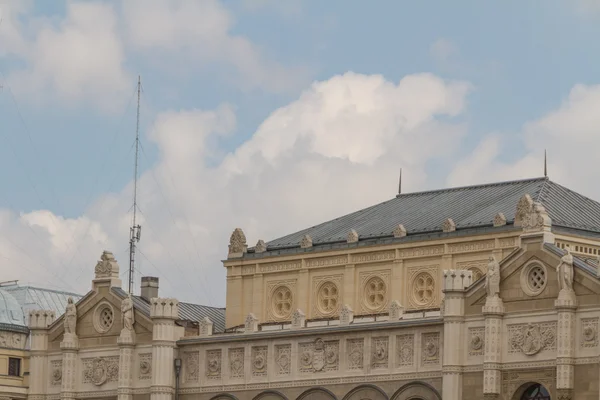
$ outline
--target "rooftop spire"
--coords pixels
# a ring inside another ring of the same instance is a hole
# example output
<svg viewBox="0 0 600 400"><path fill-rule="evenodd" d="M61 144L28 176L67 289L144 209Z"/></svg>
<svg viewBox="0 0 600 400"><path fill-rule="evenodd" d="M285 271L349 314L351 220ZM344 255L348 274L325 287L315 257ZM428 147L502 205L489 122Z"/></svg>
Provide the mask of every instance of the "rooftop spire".
<svg viewBox="0 0 600 400"><path fill-rule="evenodd" d="M399 196L402 192L402 168L400 168L399 175L398 190L398 194Z"/></svg>
<svg viewBox="0 0 600 400"><path fill-rule="evenodd" d="M544 177L545 177L549 176L547 174L547 152L545 148L544 155Z"/></svg>

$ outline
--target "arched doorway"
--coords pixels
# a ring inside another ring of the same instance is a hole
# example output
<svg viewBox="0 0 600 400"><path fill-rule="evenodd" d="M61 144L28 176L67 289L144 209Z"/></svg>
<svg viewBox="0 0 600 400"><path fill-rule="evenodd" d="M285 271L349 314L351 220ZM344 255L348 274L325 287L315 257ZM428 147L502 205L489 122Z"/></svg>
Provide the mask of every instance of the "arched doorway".
<svg viewBox="0 0 600 400"><path fill-rule="evenodd" d="M519 399L520 400L551 400L551 397L547 389L542 385L537 383L533 383L528 386L524 389L523 393Z"/></svg>
<svg viewBox="0 0 600 400"><path fill-rule="evenodd" d="M324 388L312 388L302 393L296 400L337 400L334 394L328 390Z"/></svg>
<svg viewBox="0 0 600 400"><path fill-rule="evenodd" d="M342 400L366 400L364 399L373 400L388 400L387 395L378 387L374 385L366 384L357 387L350 391Z"/></svg>
<svg viewBox="0 0 600 400"><path fill-rule="evenodd" d="M392 400L442 400L442 396L439 394L435 388L427 383L423 382L412 382L403 386L396 391L390 398Z"/></svg>

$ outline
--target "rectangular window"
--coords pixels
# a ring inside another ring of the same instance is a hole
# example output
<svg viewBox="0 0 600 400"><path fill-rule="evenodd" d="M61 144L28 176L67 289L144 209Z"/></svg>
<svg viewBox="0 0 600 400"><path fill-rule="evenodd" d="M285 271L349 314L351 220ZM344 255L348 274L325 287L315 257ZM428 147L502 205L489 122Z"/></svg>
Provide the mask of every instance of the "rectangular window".
<svg viewBox="0 0 600 400"><path fill-rule="evenodd" d="M8 375L11 376L20 376L21 374L21 359L17 358L9 358L9 362Z"/></svg>

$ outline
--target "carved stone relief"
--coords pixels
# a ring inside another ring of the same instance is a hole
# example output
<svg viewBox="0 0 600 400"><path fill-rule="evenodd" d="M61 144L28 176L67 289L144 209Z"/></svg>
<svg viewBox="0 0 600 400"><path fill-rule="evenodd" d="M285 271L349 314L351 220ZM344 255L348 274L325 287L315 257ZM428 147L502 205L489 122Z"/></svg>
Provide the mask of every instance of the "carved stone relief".
<svg viewBox="0 0 600 400"><path fill-rule="evenodd" d="M275 354L276 374L282 376L289 375L291 370L291 344L287 344L283 345L275 345Z"/></svg>
<svg viewBox="0 0 600 400"><path fill-rule="evenodd" d="M552 393L555 386L556 376L556 372L555 368L541 369L536 369L517 371L511 370L502 372L502 398L505 400L512 400L514 394L518 388L527 383L532 382L536 382L541 384Z"/></svg>
<svg viewBox="0 0 600 400"><path fill-rule="evenodd" d="M50 384L53 386L57 386L61 385L62 381L62 360L53 360L52 362L51 360L50 375Z"/></svg>
<svg viewBox="0 0 600 400"><path fill-rule="evenodd" d="M479 356L484 354L485 338L485 327L477 327L475 328L469 328L468 332L469 342L469 356Z"/></svg>
<svg viewBox="0 0 600 400"><path fill-rule="evenodd" d="M376 313L388 308L389 298L390 270L381 270L383 271L364 272L360 273L360 282L362 290L361 298L359 300L362 313Z"/></svg>
<svg viewBox="0 0 600 400"><path fill-rule="evenodd" d="M296 280L286 280L284 281L273 281L268 283L268 299L266 303L267 307L267 321L285 321L290 320L294 308L295 300L295 296Z"/></svg>
<svg viewBox="0 0 600 400"><path fill-rule="evenodd" d="M556 350L556 322L546 322L544 323L536 323L512 325L508 325L508 353L523 353L527 355L533 355L543 350Z"/></svg>
<svg viewBox="0 0 600 400"><path fill-rule="evenodd" d="M267 346L253 346L252 349L252 375L256 377L260 377L267 376L267 372L268 348Z"/></svg>
<svg viewBox="0 0 600 400"><path fill-rule="evenodd" d="M432 333L423 333L421 337L422 347L421 364L424 365L438 364L440 360L440 335L437 331Z"/></svg>
<svg viewBox="0 0 600 400"><path fill-rule="evenodd" d="M387 337L372 338L371 364L371 368L375 369L388 368L389 364L389 338Z"/></svg>
<svg viewBox="0 0 600 400"><path fill-rule="evenodd" d="M83 366L83 383L91 383L97 386L100 386L108 382L114 382L118 380L119 368L119 356L113 356L111 357L101 357L84 359L82 360Z"/></svg>
<svg viewBox="0 0 600 400"><path fill-rule="evenodd" d="M21 349L25 349L26 337L24 334L7 332L0 332L0 347L4 347Z"/></svg>
<svg viewBox="0 0 600 400"><path fill-rule="evenodd" d="M108 251L104 251L100 259L97 263L95 267L95 279L108 278L119 275L119 266L112 253Z"/></svg>
<svg viewBox="0 0 600 400"><path fill-rule="evenodd" d="M206 353L206 376L208 380L215 379L221 379L221 370L222 358L221 360L222 353L220 348L215 350L208 350Z"/></svg>
<svg viewBox="0 0 600 400"><path fill-rule="evenodd" d="M318 276L313 278L313 315L316 317L326 317L334 315L339 312L340 305L342 304L341 292L343 275Z"/></svg>
<svg viewBox="0 0 600 400"><path fill-rule="evenodd" d="M244 378L244 348L235 348L233 349L229 349L229 356L230 378Z"/></svg>
<svg viewBox="0 0 600 400"><path fill-rule="evenodd" d="M347 343L346 353L347 355L347 368L350 370L362 370L364 366L364 339L360 338L361 339L348 339L346 343Z"/></svg>
<svg viewBox="0 0 600 400"><path fill-rule="evenodd" d="M581 319L581 348L593 348L598 346L598 318L590 318L586 319Z"/></svg>
<svg viewBox="0 0 600 400"><path fill-rule="evenodd" d="M402 367L412 366L414 363L414 334L405 334L397 336L396 348L397 356L397 366Z"/></svg>
<svg viewBox="0 0 600 400"><path fill-rule="evenodd" d="M318 338L313 342L299 344L299 371L304 373L313 372L336 371L339 367L339 341L330 341L324 342L322 339Z"/></svg>
<svg viewBox="0 0 600 400"><path fill-rule="evenodd" d="M199 373L199 354L196 350L195 352L190 352L184 353L184 356L185 380L189 382L192 381L198 381Z"/></svg>
<svg viewBox="0 0 600 400"><path fill-rule="evenodd" d="M152 353L145 353L139 355L139 380L146 380L151 379L152 373Z"/></svg>
<svg viewBox="0 0 600 400"><path fill-rule="evenodd" d="M408 295L410 308L422 309L433 307L437 302L438 297L437 278L439 268L438 265L431 265L427 266L408 267L407 274L409 285Z"/></svg>
<svg viewBox="0 0 600 400"><path fill-rule="evenodd" d="M229 248L229 254L234 254L245 253L247 249L247 245L246 238L244 233L241 228L236 228L233 232L230 237Z"/></svg>

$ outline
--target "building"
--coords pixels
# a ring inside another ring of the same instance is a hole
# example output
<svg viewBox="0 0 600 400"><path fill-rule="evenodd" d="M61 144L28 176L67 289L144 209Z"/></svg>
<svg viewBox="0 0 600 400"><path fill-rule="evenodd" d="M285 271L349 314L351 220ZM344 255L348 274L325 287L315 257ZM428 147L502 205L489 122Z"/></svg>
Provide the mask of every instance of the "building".
<svg viewBox="0 0 600 400"><path fill-rule="evenodd" d="M600 382L598 325L600 317L600 204L544 178L406 194L340 218L249 248L241 228L232 233L224 266L227 270L226 310L182 303L159 295L157 278L143 278L140 296L130 296L121 289L119 266L109 252L96 265L92 291L68 308L61 319L44 310L30 312L32 348L29 398L36 400L87 398L213 400L346 400L575 399L579 400L600 399Z"/></svg>
<svg viewBox="0 0 600 400"><path fill-rule="evenodd" d="M71 293L19 285L16 281L3 284L0 284L0 397L8 397L14 399L25 399L27 395L29 368L28 370L29 350L28 335L30 331L27 327L29 310L34 309L47 308L59 313L63 312L69 295L78 300L81 296Z"/></svg>

